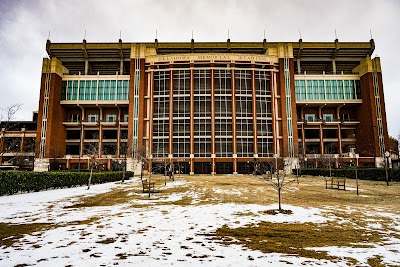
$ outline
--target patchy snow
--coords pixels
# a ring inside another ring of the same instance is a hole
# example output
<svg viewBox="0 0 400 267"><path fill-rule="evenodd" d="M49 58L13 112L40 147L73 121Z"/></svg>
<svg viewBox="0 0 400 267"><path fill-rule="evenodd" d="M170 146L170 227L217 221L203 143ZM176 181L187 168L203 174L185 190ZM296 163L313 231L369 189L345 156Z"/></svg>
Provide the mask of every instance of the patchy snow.
<svg viewBox="0 0 400 267"><path fill-rule="evenodd" d="M241 190L235 189L229 190L225 190L213 188L212 190L214 193L221 194L236 195L240 195L242 194Z"/></svg>
<svg viewBox="0 0 400 267"><path fill-rule="evenodd" d="M318 208L305 208L283 204L282 208L293 210L293 215L278 214L274 215L267 214L263 211L276 208L276 204L267 206L254 204L208 204L192 205L199 202L204 191L198 188L180 193L162 194L153 194L151 199L135 198L127 203L112 206L100 207L65 208L77 203L79 196L91 196L119 188L139 186L140 180L123 183L111 183L92 186L90 190L83 187L40 192L21 195L0 197L0 223L55 223L64 225L31 235L26 235L12 246L0 248L0 266L14 266L18 264L25 264L39 266L110 266L118 264L120 266L238 266L347 266L345 261L336 263L275 253L266 254L248 249L238 245L224 245L207 235L224 225L235 228L264 221L280 223L323 223L337 218ZM373 248L326 247L314 249L329 251L331 255L354 257L364 264L372 255L383 255L385 263L400 265L400 245L398 239L392 238L385 244L373 244ZM186 197L193 199L190 206L173 205L175 201L181 200ZM184 181L168 182L167 188L191 185ZM379 212L396 221L393 228L397 229L400 219L397 215ZM213 190L218 193L236 195L240 190ZM95 218L99 218L92 223L79 225L73 222ZM377 228L379 223L370 223L371 228ZM145 205L135 209L134 204Z"/></svg>

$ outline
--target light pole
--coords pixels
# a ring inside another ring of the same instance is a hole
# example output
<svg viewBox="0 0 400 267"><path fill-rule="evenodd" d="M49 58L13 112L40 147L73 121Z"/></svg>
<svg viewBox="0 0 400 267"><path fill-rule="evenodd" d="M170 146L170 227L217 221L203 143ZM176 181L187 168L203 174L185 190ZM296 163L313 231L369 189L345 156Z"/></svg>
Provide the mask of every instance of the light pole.
<svg viewBox="0 0 400 267"><path fill-rule="evenodd" d="M386 181L388 187L389 185L388 169L388 167L389 161L388 161L390 154L387 150L385 153L385 167Z"/></svg>

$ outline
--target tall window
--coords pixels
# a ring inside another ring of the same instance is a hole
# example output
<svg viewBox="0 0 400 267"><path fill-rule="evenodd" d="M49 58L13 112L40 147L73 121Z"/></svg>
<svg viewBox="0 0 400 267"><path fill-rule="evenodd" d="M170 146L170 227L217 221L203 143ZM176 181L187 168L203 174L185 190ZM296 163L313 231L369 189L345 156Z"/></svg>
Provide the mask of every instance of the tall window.
<svg viewBox="0 0 400 267"><path fill-rule="evenodd" d="M194 157L211 157L211 69L194 69Z"/></svg>
<svg viewBox="0 0 400 267"><path fill-rule="evenodd" d="M174 96L173 101L174 109L173 118L173 156L176 158L183 158L181 157L190 158L190 91L191 85L190 70L184 70L174 70L174 85L173 92Z"/></svg>
<svg viewBox="0 0 400 267"><path fill-rule="evenodd" d="M272 101L270 85L270 75L268 71L255 71L256 87L256 105L257 127L257 133L258 155L261 157L271 157L273 154L272 146L273 142L272 125ZM305 89L303 93L305 94Z"/></svg>
<svg viewBox="0 0 400 267"><path fill-rule="evenodd" d="M296 100L342 100L344 99L349 100L356 99L360 99L359 80L295 80Z"/></svg>
<svg viewBox="0 0 400 267"><path fill-rule="evenodd" d="M169 105L170 101L169 97L170 89L170 71L168 70L166 71L160 71L154 72L154 99L153 106L154 104L153 113L153 147L152 149L154 157L158 157L163 158L168 157L169 152L168 147L169 149Z"/></svg>
<svg viewBox="0 0 400 267"><path fill-rule="evenodd" d="M214 74L215 105L215 130L216 156L218 157L231 157L232 155L232 101L231 70L227 69L215 69Z"/></svg>

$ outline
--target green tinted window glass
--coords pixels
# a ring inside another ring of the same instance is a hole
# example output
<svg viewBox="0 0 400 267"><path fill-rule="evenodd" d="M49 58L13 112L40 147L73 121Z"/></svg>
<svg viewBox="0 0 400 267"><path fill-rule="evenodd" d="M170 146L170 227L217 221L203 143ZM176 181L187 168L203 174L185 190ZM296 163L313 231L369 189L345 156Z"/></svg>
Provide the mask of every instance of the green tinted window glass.
<svg viewBox="0 0 400 267"><path fill-rule="evenodd" d="M62 83L62 93L61 100L66 100L66 95L67 83L68 82L64 81Z"/></svg>
<svg viewBox="0 0 400 267"><path fill-rule="evenodd" d="M104 98L104 88L105 82L104 80L100 80L98 86L98 100L103 100Z"/></svg>
<svg viewBox="0 0 400 267"><path fill-rule="evenodd" d="M354 81L352 80L350 81L349 82L349 92L350 98L348 99L355 99L354 83Z"/></svg>
<svg viewBox="0 0 400 267"><path fill-rule="evenodd" d="M325 95L324 82L323 80L319 80L318 83L319 99L323 100L324 98L325 100Z"/></svg>
<svg viewBox="0 0 400 267"><path fill-rule="evenodd" d="M124 100L128 100L129 98L129 80L124 80L123 83L124 96Z"/></svg>
<svg viewBox="0 0 400 267"><path fill-rule="evenodd" d="M338 99L344 99L343 90L343 82L340 80L337 81L338 91Z"/></svg>
<svg viewBox="0 0 400 267"><path fill-rule="evenodd" d="M85 100L91 100L91 81L86 81L85 84Z"/></svg>
<svg viewBox="0 0 400 267"><path fill-rule="evenodd" d="M115 100L116 98L116 90L117 92L116 84L116 80L111 80L110 83L110 100Z"/></svg>
<svg viewBox="0 0 400 267"><path fill-rule="evenodd" d="M110 80L106 80L104 86L104 100L110 100L110 88L111 84Z"/></svg>
<svg viewBox="0 0 400 267"><path fill-rule="evenodd" d="M84 100L85 88L85 81L79 81L79 100Z"/></svg>
<svg viewBox="0 0 400 267"><path fill-rule="evenodd" d="M124 81L118 81L117 84L117 100L123 100L123 89L122 82Z"/></svg>
<svg viewBox="0 0 400 267"><path fill-rule="evenodd" d="M295 85L296 99L298 100L302 99L299 97L301 97L300 90L300 84L299 80L295 80Z"/></svg>
<svg viewBox="0 0 400 267"><path fill-rule="evenodd" d="M68 81L67 88L67 100L72 100L73 94L73 83L72 81Z"/></svg>
<svg viewBox="0 0 400 267"><path fill-rule="evenodd" d="M357 99L361 99L361 92L360 81L358 80L355 81L355 85L356 91L355 89L356 93Z"/></svg>
<svg viewBox="0 0 400 267"><path fill-rule="evenodd" d="M337 81L335 80L331 80L331 90L332 98L330 99L338 99L337 92Z"/></svg>
<svg viewBox="0 0 400 267"><path fill-rule="evenodd" d="M312 85L312 81L308 80L306 81L307 87L307 97L309 100L313 100L314 98L313 99Z"/></svg>
<svg viewBox="0 0 400 267"><path fill-rule="evenodd" d="M326 80L325 83L326 81L326 98L327 100L331 100L332 99L332 95L331 82L330 80Z"/></svg>
<svg viewBox="0 0 400 267"><path fill-rule="evenodd" d="M346 80L344 82L344 87L345 99L350 99L350 89L349 85L350 81Z"/></svg>
<svg viewBox="0 0 400 267"><path fill-rule="evenodd" d="M91 94L91 100L96 100L97 86L97 81L92 81Z"/></svg>
<svg viewBox="0 0 400 267"><path fill-rule="evenodd" d="M306 99L307 99L306 95L305 82L304 80L300 80L300 85L302 97L301 99L305 100Z"/></svg>
<svg viewBox="0 0 400 267"><path fill-rule="evenodd" d="M314 99L319 99L319 97L318 90L319 90L318 86L318 82L317 80L313 80L312 82L313 86L313 91Z"/></svg>
<svg viewBox="0 0 400 267"><path fill-rule="evenodd" d="M72 96L72 100L77 100L78 98L77 99L78 95L78 81L73 81L73 85Z"/></svg>

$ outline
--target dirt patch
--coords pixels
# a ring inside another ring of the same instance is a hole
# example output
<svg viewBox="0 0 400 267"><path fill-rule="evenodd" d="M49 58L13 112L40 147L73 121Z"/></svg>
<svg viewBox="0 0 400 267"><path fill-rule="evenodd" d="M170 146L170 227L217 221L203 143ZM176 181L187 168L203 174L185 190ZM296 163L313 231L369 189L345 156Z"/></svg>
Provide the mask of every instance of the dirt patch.
<svg viewBox="0 0 400 267"><path fill-rule="evenodd" d="M79 203L69 206L64 207L66 208L79 208L83 207L104 206L110 206L125 203L128 195L129 191L118 189L117 189L112 190L112 191L100 194L94 195L96 196L85 197L81 198Z"/></svg>
<svg viewBox="0 0 400 267"><path fill-rule="evenodd" d="M281 214L285 214L289 215L293 213L293 211L292 210L288 210L282 209L281 210L277 209L269 209L271 210L267 210L263 212L259 212L263 214L274 215Z"/></svg>
<svg viewBox="0 0 400 267"><path fill-rule="evenodd" d="M373 258L369 258L367 262L371 267L384 267L387 265L382 262L382 256L373 255L375 256Z"/></svg>
<svg viewBox="0 0 400 267"><path fill-rule="evenodd" d="M96 241L96 243L103 244L110 244L115 242L117 240L114 238L107 238L102 240Z"/></svg>
<svg viewBox="0 0 400 267"><path fill-rule="evenodd" d="M49 229L56 226L54 225L56 224L48 223L42 223L20 224L16 224L0 223L0 247L4 246L7 247L11 246L21 238L25 235L27 235L31 234L35 232L44 231Z"/></svg>
<svg viewBox="0 0 400 267"><path fill-rule="evenodd" d="M323 224L306 223L296 224L262 222L257 225L247 225L243 227L235 228L230 228L225 225L211 235L216 237L222 243L226 245L237 244L242 245L250 249L258 250L264 253L280 253L294 255L316 259L323 259L337 262L339 258L329 255L327 252L310 249L312 247L338 246L355 247L371 247L370 243L376 243L386 240L389 236L379 231L370 231L366 235L364 231L359 231L350 224L337 224L337 222L331 222ZM352 264L358 262L354 259L348 257L347 261Z"/></svg>
<svg viewBox="0 0 400 267"><path fill-rule="evenodd" d="M14 245L14 243L18 242L25 235L32 235L39 236L43 232L51 229L55 229L61 227L76 225L83 225L92 223L98 220L98 217L93 217L86 220L69 222L69 223L60 224L50 223L36 223L20 224L4 223L0 223L0 247L4 246L7 247ZM39 234L33 234L37 232Z"/></svg>

